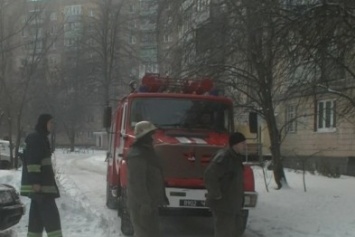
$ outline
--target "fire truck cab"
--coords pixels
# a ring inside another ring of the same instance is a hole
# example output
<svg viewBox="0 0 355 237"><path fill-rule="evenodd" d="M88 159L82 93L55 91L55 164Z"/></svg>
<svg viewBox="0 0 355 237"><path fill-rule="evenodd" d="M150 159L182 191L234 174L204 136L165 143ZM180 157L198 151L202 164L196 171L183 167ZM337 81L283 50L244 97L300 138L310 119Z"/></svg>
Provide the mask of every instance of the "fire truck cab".
<svg viewBox="0 0 355 237"><path fill-rule="evenodd" d="M107 154L107 182L106 205L110 208L117 208L121 221L121 229L124 235L132 235L134 231L130 222L126 204L127 170L126 155L134 140L134 127L137 122L145 120L150 121L158 128L154 136L154 143L156 151L162 160L166 189L166 194L171 204L162 208L162 211L179 211L199 214L210 212L205 205L205 196L207 192L205 188L203 179L204 171L215 153L220 149L227 147L229 134L234 131L233 106L231 99L221 96L217 96L212 81L208 79L181 82L179 86L173 85L168 78L163 78L156 74L146 74L142 80L142 84L128 95L119 101L117 108L113 113L111 109L105 111L104 122L109 134L109 148ZM246 226L248 215L248 208L255 207L257 200L257 193L255 192L253 171L250 166L245 165L244 174L244 226Z"/></svg>

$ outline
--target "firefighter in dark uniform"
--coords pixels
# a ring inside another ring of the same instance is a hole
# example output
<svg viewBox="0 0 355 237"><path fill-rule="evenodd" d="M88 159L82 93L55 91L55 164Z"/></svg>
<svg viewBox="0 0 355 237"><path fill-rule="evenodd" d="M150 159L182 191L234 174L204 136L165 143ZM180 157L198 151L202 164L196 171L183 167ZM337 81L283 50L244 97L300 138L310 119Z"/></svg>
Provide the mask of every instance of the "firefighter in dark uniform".
<svg viewBox="0 0 355 237"><path fill-rule="evenodd" d="M214 222L215 237L236 237L241 236L243 222L242 215L243 193L243 163L246 146L246 140L243 134L239 133L232 133L229 138L229 148L218 151L205 171L205 184L208 192L207 194L206 205L209 206L213 214Z"/></svg>
<svg viewBox="0 0 355 237"><path fill-rule="evenodd" d="M43 230L45 230L48 237L62 237L60 218L57 206L54 199L60 196L58 188L55 180L55 176L51 160L51 150L48 136L53 128L53 120L51 115L47 114L43 114L39 116L34 132L28 135L25 141L26 145L23 155L23 167L21 185L21 196L28 196L31 200L31 204L29 214L28 232L27 237L42 237Z"/></svg>
<svg viewBox="0 0 355 237"><path fill-rule="evenodd" d="M135 141L128 153L127 157L128 177L127 192L128 206L133 227L135 237L157 237L161 236L159 228L159 222L158 207L168 204L165 192L163 173L160 159L155 152L153 145L153 135L156 129L156 127L151 123L147 121L140 121L135 126Z"/></svg>

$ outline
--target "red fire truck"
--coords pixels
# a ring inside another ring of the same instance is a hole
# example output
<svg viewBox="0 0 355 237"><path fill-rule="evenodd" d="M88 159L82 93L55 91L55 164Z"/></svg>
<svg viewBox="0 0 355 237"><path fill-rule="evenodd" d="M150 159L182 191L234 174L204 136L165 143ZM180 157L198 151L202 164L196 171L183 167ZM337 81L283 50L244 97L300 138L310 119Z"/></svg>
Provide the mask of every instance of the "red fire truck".
<svg viewBox="0 0 355 237"><path fill-rule="evenodd" d="M163 78L157 74L147 74L141 79L141 84L119 102L117 108L114 112L109 108L105 111L104 122L109 134L109 148L107 154L107 194L106 203L109 208L117 208L121 221L121 230L126 235L132 235L133 231L127 210L126 203L127 171L126 154L134 140L134 127L137 122L145 120L151 121L158 129L154 136L155 149L162 159L167 194L170 204L162 209L163 212L172 213L176 211L198 213L208 213L208 209L205 205L205 199L206 191L203 178L204 171L216 151L227 146L229 134L234 131L233 104L229 98L218 96L211 80L207 79L190 81L186 80L172 83L168 78ZM257 193L255 192L253 171L250 166L245 165L244 174L244 220L246 226L248 215L248 208L255 207L257 200Z"/></svg>

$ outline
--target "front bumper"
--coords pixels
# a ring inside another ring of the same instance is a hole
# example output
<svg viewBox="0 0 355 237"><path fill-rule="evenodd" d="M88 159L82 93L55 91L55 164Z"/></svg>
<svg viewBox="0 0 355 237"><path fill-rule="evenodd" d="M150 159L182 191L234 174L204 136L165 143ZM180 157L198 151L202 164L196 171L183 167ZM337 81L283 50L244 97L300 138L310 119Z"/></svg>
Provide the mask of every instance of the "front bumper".
<svg viewBox="0 0 355 237"><path fill-rule="evenodd" d="M170 203L167 207L167 209L199 209L201 210L209 208L205 206L205 201L207 193L206 189L188 189L174 188L168 187L170 188L166 188L166 193ZM252 208L256 207L258 198L258 192L244 192L244 199L243 208Z"/></svg>
<svg viewBox="0 0 355 237"><path fill-rule="evenodd" d="M11 227L15 225L19 222L21 218L25 213L25 207L22 203L18 203L10 206L0 206L0 231L2 231Z"/></svg>

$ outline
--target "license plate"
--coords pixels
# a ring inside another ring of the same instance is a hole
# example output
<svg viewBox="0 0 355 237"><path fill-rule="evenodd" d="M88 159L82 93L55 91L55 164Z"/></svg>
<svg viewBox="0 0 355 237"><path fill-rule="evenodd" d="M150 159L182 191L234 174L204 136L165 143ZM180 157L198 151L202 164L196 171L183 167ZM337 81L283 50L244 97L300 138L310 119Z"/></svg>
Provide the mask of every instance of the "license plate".
<svg viewBox="0 0 355 237"><path fill-rule="evenodd" d="M205 201L203 200L190 200L182 199L184 200L180 200L180 206L189 207L205 207Z"/></svg>
<svg viewBox="0 0 355 237"><path fill-rule="evenodd" d="M251 202L251 200L250 196L244 196L244 204L245 206L249 206Z"/></svg>

